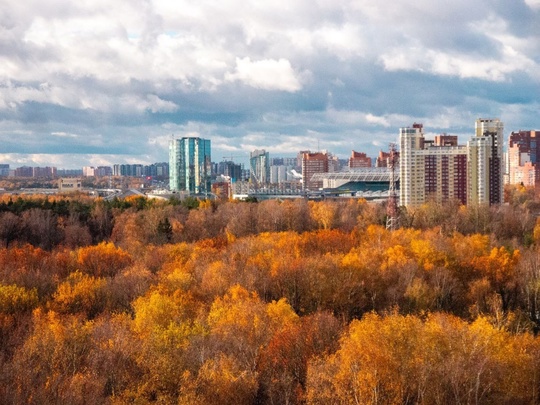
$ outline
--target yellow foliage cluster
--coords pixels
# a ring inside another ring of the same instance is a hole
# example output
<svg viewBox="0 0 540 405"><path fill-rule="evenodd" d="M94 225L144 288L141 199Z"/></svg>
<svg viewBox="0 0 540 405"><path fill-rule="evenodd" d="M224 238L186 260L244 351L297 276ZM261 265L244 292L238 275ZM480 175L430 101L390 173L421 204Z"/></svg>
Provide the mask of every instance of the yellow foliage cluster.
<svg viewBox="0 0 540 405"><path fill-rule="evenodd" d="M507 332L496 328L484 318L479 318L471 324L450 315L442 314L429 315L425 320L415 316L403 316L394 313L384 317L372 314L350 324L347 334L341 339L340 348L336 353L322 359L314 360L308 376L307 402L311 404L406 403L536 403L539 399L535 390L531 390L539 381L536 372L539 365L538 356L540 347L537 341L529 334L514 336Z"/></svg>

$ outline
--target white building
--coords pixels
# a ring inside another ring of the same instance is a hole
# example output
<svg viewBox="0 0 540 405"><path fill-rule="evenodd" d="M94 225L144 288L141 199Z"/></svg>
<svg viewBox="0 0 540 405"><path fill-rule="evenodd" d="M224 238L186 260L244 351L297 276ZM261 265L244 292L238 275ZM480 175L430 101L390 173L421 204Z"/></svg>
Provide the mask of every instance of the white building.
<svg viewBox="0 0 540 405"><path fill-rule="evenodd" d="M255 150L250 153L250 181L257 185L265 185L270 183L270 162L269 153L264 150Z"/></svg>
<svg viewBox="0 0 540 405"><path fill-rule="evenodd" d="M471 138L468 143L469 157L468 161L470 176L469 187L470 203L487 204L501 204L503 200L503 136L504 124L498 119L477 119L475 126L475 136Z"/></svg>

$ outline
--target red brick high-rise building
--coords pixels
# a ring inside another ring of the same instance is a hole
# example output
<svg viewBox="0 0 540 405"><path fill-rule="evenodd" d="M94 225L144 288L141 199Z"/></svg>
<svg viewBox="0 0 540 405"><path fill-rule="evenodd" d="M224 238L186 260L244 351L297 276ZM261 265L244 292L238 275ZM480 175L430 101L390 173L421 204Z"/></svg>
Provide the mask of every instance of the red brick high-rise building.
<svg viewBox="0 0 540 405"><path fill-rule="evenodd" d="M308 152L302 152L302 174L303 190L316 190L323 187L322 181L312 181L311 179L314 174L319 173L329 173L329 154L321 152L314 153Z"/></svg>

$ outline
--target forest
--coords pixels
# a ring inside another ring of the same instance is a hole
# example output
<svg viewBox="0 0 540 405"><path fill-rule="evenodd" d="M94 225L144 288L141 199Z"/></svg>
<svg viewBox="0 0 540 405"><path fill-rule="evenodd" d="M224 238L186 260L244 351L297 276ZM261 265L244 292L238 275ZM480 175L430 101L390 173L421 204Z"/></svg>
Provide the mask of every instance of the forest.
<svg viewBox="0 0 540 405"><path fill-rule="evenodd" d="M107 200L85 196L2 196L0 202L0 404L507 404L540 404L540 203L532 190L516 187L505 189L506 204L497 207L428 203L414 210L401 209L399 230L387 231L385 205L357 199L264 201L153 200L142 197Z"/></svg>

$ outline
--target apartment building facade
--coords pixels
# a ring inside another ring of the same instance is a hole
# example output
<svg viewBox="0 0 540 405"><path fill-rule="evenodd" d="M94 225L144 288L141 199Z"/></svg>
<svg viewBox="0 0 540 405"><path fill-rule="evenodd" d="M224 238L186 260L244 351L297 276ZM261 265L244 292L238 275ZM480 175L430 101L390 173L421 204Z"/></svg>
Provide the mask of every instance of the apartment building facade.
<svg viewBox="0 0 540 405"><path fill-rule="evenodd" d="M322 152L313 153L309 152L302 152L302 181L304 190L316 190L323 187L323 182L320 180L312 180L313 175L319 173L328 173L331 167L328 153Z"/></svg>
<svg viewBox="0 0 540 405"><path fill-rule="evenodd" d="M436 136L433 140L427 140L424 135L423 125L415 123L410 127L400 128L400 205L411 207L418 206L431 199L438 202L456 199L463 204L499 204L503 202L502 155L503 123L497 119L478 119L475 126L475 133L465 145L459 145L457 136L444 134Z"/></svg>
<svg viewBox="0 0 540 405"><path fill-rule="evenodd" d="M538 188L537 185L540 181L540 167L538 164L540 161L540 146L538 143L540 136L540 131L528 130L521 130L516 132L511 133L508 140L508 178L510 184L521 184L527 187L533 187Z"/></svg>
<svg viewBox="0 0 540 405"><path fill-rule="evenodd" d="M269 153L263 149L261 150L255 150L250 153L250 181L254 184L260 186L267 185L270 181L270 160Z"/></svg>

